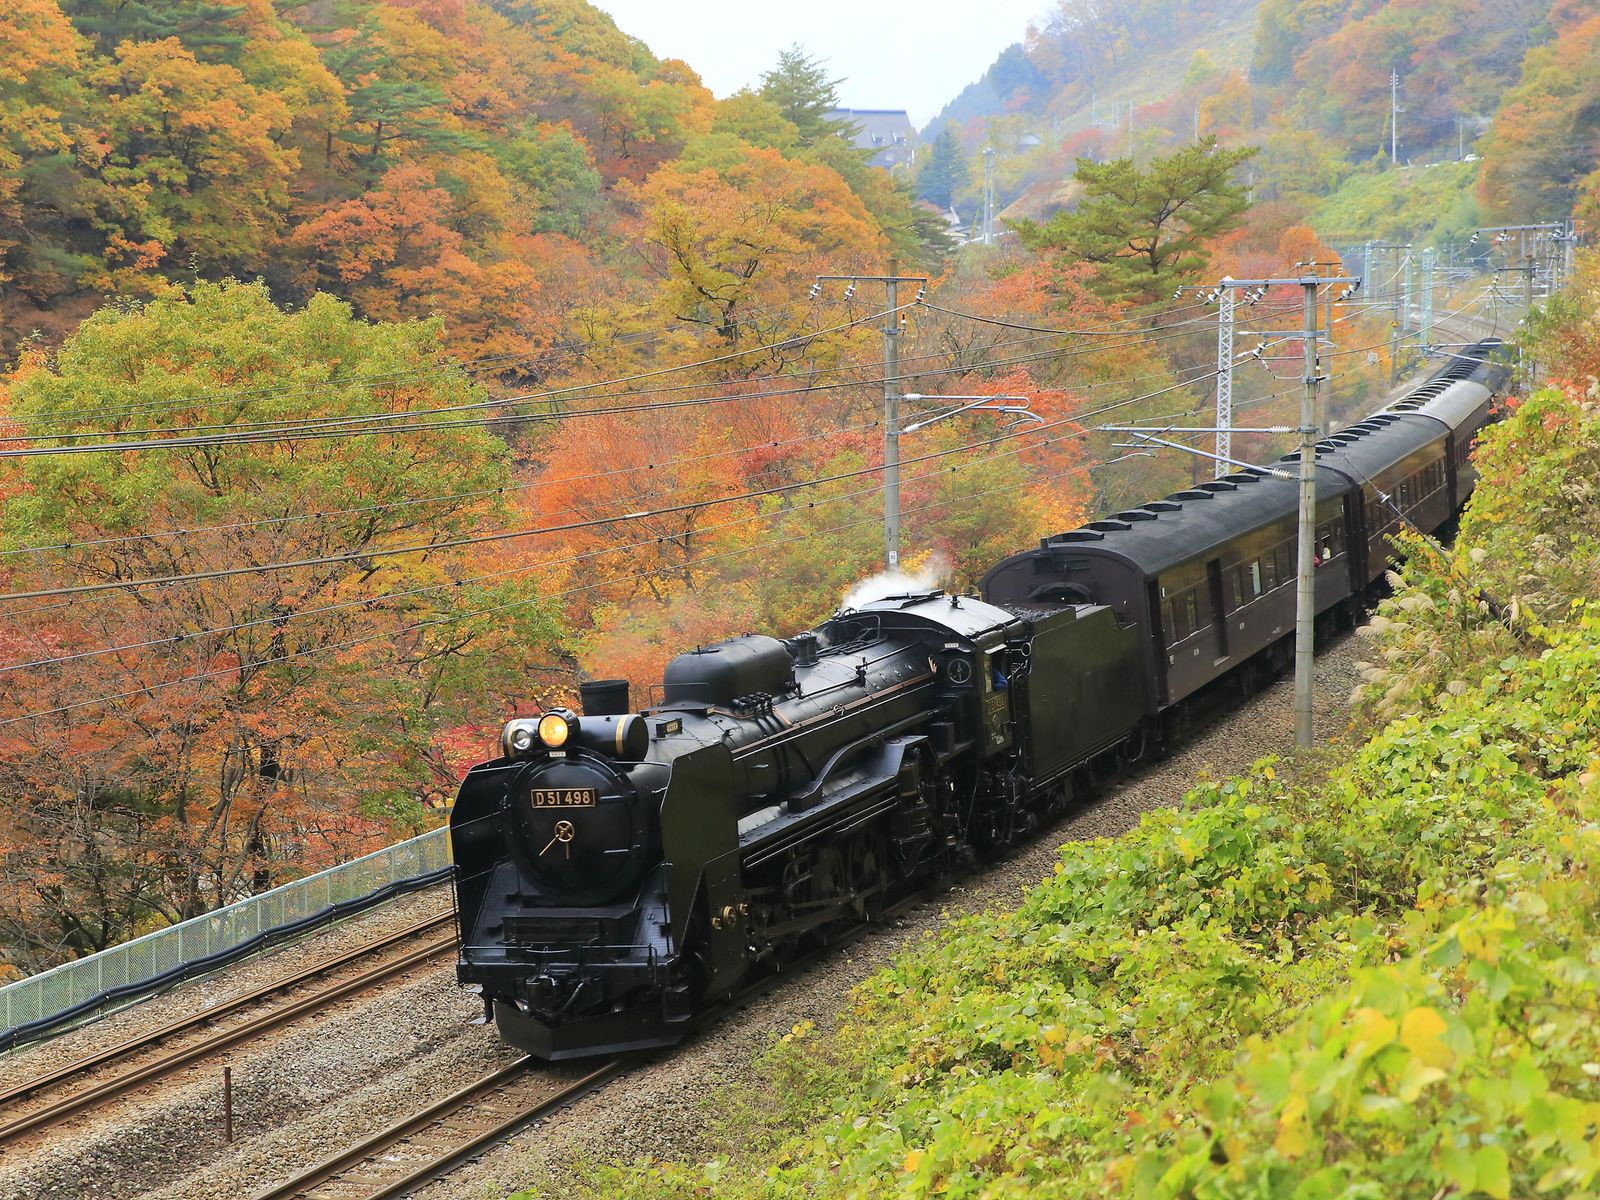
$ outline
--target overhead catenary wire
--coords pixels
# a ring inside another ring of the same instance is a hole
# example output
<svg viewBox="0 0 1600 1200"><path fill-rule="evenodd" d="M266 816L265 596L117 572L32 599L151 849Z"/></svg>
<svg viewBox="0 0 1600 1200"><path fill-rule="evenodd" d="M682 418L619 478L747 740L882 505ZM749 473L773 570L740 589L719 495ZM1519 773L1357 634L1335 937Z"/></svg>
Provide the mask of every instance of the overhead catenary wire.
<svg viewBox="0 0 1600 1200"><path fill-rule="evenodd" d="M695 407L810 394L823 390L864 387L883 382L882 378L823 384L765 392L707 396L606 408L565 410L546 413L480 417L463 420L422 422L408 425L354 428L314 428L264 431L250 435L195 438L176 437L137 442L115 442L78 445L33 447L19 450L0 449L0 459L211 447L319 440L465 428L483 428L537 421L558 421ZM980 369L1061 359L1166 341L1185 334L1179 333L1152 338L1144 338L1082 350L1054 350L973 364L963 364L934 371L921 371L897 377L902 380L968 373ZM418 414L404 411L393 416L397 419Z"/></svg>
<svg viewBox="0 0 1600 1200"><path fill-rule="evenodd" d="M102 587L108 590L115 590L127 586L126 582L120 581L101 585L88 585L92 587ZM383 551L364 550L351 557L359 557L369 555L381 555ZM1182 381L1183 384L1203 382L1203 377ZM17 593L18 597L28 595L25 593ZM789 486L804 486L802 483ZM433 548L431 544L426 549ZM1102 385L1089 385L1093 386L1104 386Z"/></svg>
<svg viewBox="0 0 1600 1200"><path fill-rule="evenodd" d="M261 626L284 627L291 621L453 590L470 585L570 565L657 545L667 539L660 534L630 542L620 543L565 557L534 562L441 583L379 594L203 629L20 662L0 665L0 674L49 667L111 654L177 645L205 637L221 636ZM991 465L1000 460L1034 452L1069 441L1084 440L1097 430L1077 428L1057 437L967 459L902 478L903 486ZM798 506L747 515L696 527L693 532L696 537L744 524L787 519L824 506L878 494L877 485L810 500ZM606 523L622 523L614 518Z"/></svg>
<svg viewBox="0 0 1600 1200"><path fill-rule="evenodd" d="M606 408L569 409L468 421L420 421L416 418L467 412L485 412L550 400L619 383L637 382L663 374L699 368L861 325L919 305L914 301L848 323L728 355L621 377L617 380L545 390L453 405L272 422L248 422L206 426L177 426L128 430L73 431L6 436L1 443L75 440L71 445L0 448L0 459L56 455L245 444L266 441L311 439L342 434L431 431L535 420L562 420L615 413L728 402L747 397L740 395L703 397L691 402L671 401ZM1118 340L1086 349L1058 352L1063 358L1102 353L1139 344L1158 344L1185 334L1180 325L1203 323L1203 317L1150 334L1134 328L1110 334ZM881 379L810 385L804 388L752 394L756 398L882 383ZM569 397L575 402L618 398L610 395ZM682 384L678 390L705 390L707 384ZM657 387L644 394L657 395L668 390ZM1060 336L1061 331L1046 331L1041 337ZM149 439L150 434L184 435ZM101 438L83 445L74 439ZM928 357L949 357L949 350ZM202 431L216 436L195 436ZM853 369L849 366L821 371ZM384 424L410 421L414 424Z"/></svg>
<svg viewBox="0 0 1600 1200"><path fill-rule="evenodd" d="M703 507L783 494L798 489L883 472L884 463L770 488L607 517L525 529L501 530L394 547L370 547L352 552L178 574L100 582L0 594L0 602L53 598L210 580L300 568L397 557L580 530L630 519L668 515ZM973 448L1040 432L1175 391L1201 381L1191 380L1117 402L1102 408L955 447L902 459L903 466L950 456Z"/></svg>
<svg viewBox="0 0 1600 1200"><path fill-rule="evenodd" d="M522 599L469 612L440 617L339 642L286 653L247 663L154 682L119 692L0 719L0 728L145 696L156 691L218 677L238 675L242 670L266 667L414 633L424 629L504 612L642 578L649 573L636 573L587 583L541 596ZM697 565L821 537L866 524L877 524L878 517L865 517L824 529L746 546L687 561L684 565ZM1010 486L934 501L902 511L913 512L979 499L1008 489ZM1049 479L1088 472L1095 464L1077 466L1040 478Z"/></svg>
<svg viewBox="0 0 1600 1200"><path fill-rule="evenodd" d="M447 360L425 366L398 371L336 377L318 383L262 385L243 388L213 389L180 399L158 403L107 408L66 410L47 415L51 418L102 415L122 416L146 412L167 411L209 404L232 403L246 405L261 397L306 395L341 388L493 369L551 355L576 356L585 348L628 342L631 346L633 339L652 340L673 332L684 331L683 321L654 329L621 334L605 344L593 339L529 353L511 353L458 361ZM822 306L819 301L794 300L747 310L741 317L741 322L771 312L789 310L808 304L814 312ZM1121 323L1142 319L1143 308L1160 306L1141 306L1117 321ZM575 386L586 389L607 386L607 380ZM770 345L786 346L802 333ZM740 355L758 353L761 347L740 351ZM871 315L863 321L878 319Z"/></svg>
<svg viewBox="0 0 1600 1200"><path fill-rule="evenodd" d="M639 548L659 542L662 538L656 537L634 543L604 548L568 558L529 564L464 580L373 597L368 597L290 614L293 619L354 607L363 607L389 600L402 599L514 574L522 574ZM1023 453L1074 438L1082 438L1096 430L1079 428L1059 438L1048 439L1043 443L991 454L911 477L907 483L940 476L949 471L965 470L986 465L997 459ZM855 492L841 494L809 502L800 508L780 510L770 514L758 514L702 527L695 532L704 534L719 529L760 519L785 519L826 504L835 503L873 493L877 489L862 489ZM164 638L83 652L71 655L0 667L0 673L68 662L102 654L120 652L170 644L178 639ZM224 634L262 624L279 623L282 618L264 618L260 620L180 635L182 639ZM1252 404L1260 403L1289 394L1294 388L1270 396L1258 397L1243 403ZM1103 464L1096 463L1073 469L1086 471ZM552 596L533 598L532 603ZM324 648L311 648L319 653ZM224 673L232 673L232 667ZM675 567L688 564L674 564Z"/></svg>
<svg viewBox="0 0 1600 1200"><path fill-rule="evenodd" d="M682 321L653 329L621 333L606 341L594 339L566 343L537 351L515 352L458 360L444 356L429 365L394 371L338 376L314 383L266 384L238 388L212 389L175 400L109 408L66 410L48 414L50 418L97 416L124 416L219 404L239 404L242 408L263 398L305 396L341 388L383 385L449 375L475 374L551 357L580 357L586 349L623 344L647 343L671 333L686 331ZM806 305L807 301L793 300L748 310L740 320Z"/></svg>
<svg viewBox="0 0 1600 1200"><path fill-rule="evenodd" d="M73 550L213 532L227 532L386 511L393 509L479 499L565 483L578 482L654 470L806 441L852 431L850 427L777 442L764 441L747 447L733 448L677 459L646 462L638 466L574 476L536 480L470 492L418 497L320 512L297 513L251 521L185 527L100 538L78 539L0 550L0 557ZM1083 393L1172 375L1169 369L1072 385L1069 391ZM1019 361L1049 361L1050 353L1015 359L964 364L937 372L925 370L914 374L914 378L928 378L947 373L964 373L999 365L1011 365ZM1204 383L1206 366L1180 369L1201 373L1182 383ZM881 426L881 421L875 420L852 429L863 430ZM862 386L858 380L845 384L824 386ZM1023 343L1035 339L1016 339Z"/></svg>
<svg viewBox="0 0 1600 1200"><path fill-rule="evenodd" d="M626 520L630 517L639 514L629 514L619 518L609 518L597 523L604 524L617 520ZM731 554L747 553L758 547L750 547L728 552ZM1078 421L1091 414L1075 414L1067 420ZM1185 381L1178 385L1174 385L1174 387L1179 387L1194 383L1203 382L1199 379ZM788 490L795 487L806 486L806 484L798 483L793 485L789 485L789 488L781 489L775 489L779 491ZM974 445L988 445L999 439L987 439L982 443L977 443ZM385 552L381 550L371 552L374 557L382 557ZM1131 400L1118 403L1131 403L1148 397L1136 397ZM1249 401L1245 403L1257 403L1272 397L1263 397L1253 401ZM329 649L333 647L316 648L316 652L320 652ZM124 584L111 584L108 586L117 587L124 586ZM229 668L225 673L232 673L235 668ZM961 447L956 449L957 451L972 447ZM1456 312L1465 311L1465 306L1461 309L1456 310ZM537 599L549 599L553 597L541 597ZM1029 433L1037 432L1037 430L1028 430ZM1156 393L1151 393L1151 395L1158 395L1162 393L1158 392ZM712 557L725 557L725 555L711 556ZM587 590L587 588L575 589L572 590ZM824 500L819 503L825 503L830 501ZM928 474L938 474L938 472L931 472ZM1173 390L1175 389L1163 389L1163 391ZM1349 352L1352 353L1359 352L1359 350ZM603 586L603 584L593 585L594 586ZM386 598L384 597L378 597L379 600ZM13 722L8 721L4 724L9 724ZM923 478L926 476L919 476L916 478ZM29 719L25 717L15 719ZM937 456L923 456L926 457L939 457ZM94 701L84 702L87 703L94 703ZM862 522L855 522L852 524L858 524ZM1084 467L1085 471L1090 468ZM805 536L816 536L815 534ZM791 540L801 540L799 539L788 539ZM1449 318L1440 318L1444 320ZM365 603L370 601L361 601ZM182 681L173 681L177 683ZM909 460L912 461L920 461L918 460ZM1 598L10 598L8 597L0 597ZM466 619L464 616L462 619Z"/></svg>
<svg viewBox="0 0 1600 1200"><path fill-rule="evenodd" d="M909 303L844 322L825 329L707 358L636 372L614 379L592 384L577 384L509 397L495 398L436 408L362 414L349 414L299 423L308 426L353 424L368 421L491 409L534 400L557 399L569 394L620 383L641 382L666 375L718 365L802 341L811 341L828 334L840 332L891 316L913 305ZM103 436L95 433L67 432L7 438L12 441L92 436ZM299 428L295 422L264 423L290 428ZM254 428L263 423L243 423L239 428ZM126 432L139 433L160 431L135 430Z"/></svg>

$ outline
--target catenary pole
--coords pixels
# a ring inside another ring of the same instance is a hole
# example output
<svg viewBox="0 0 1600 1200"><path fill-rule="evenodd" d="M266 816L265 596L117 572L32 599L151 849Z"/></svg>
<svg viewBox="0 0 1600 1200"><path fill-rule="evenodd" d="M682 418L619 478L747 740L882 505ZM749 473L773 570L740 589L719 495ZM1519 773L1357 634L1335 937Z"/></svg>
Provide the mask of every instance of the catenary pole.
<svg viewBox="0 0 1600 1200"><path fill-rule="evenodd" d="M1391 299L1390 380L1391 386L1398 382L1400 371L1400 349L1403 327L1402 291L1400 282L1398 278L1392 280ZM1399 247L1395 247L1396 263L1395 273L1397 277L1401 270L1400 255L1404 250Z"/></svg>
<svg viewBox="0 0 1600 1200"><path fill-rule="evenodd" d="M1300 455L1298 515L1294 708L1294 732L1296 748L1309 748L1314 741L1313 710L1315 597L1316 447L1318 436L1316 417L1318 383L1317 370L1317 279L1308 278L1302 282L1304 315L1303 350L1304 384L1300 417Z"/></svg>
<svg viewBox="0 0 1600 1200"><path fill-rule="evenodd" d="M888 273L884 275L817 275L812 290L812 298L818 297L824 283L842 281L849 283L845 297L852 296L857 283L882 283L886 290L886 323L882 329L883 351L884 449L883 487L885 563L888 570L898 570L900 558L900 493L899 402L903 397L900 391L898 340L904 315L900 311L898 284L918 284L913 304L923 302L928 281L925 275L898 275L898 260L890 260Z"/></svg>
<svg viewBox="0 0 1600 1200"><path fill-rule="evenodd" d="M1391 75L1391 103L1390 126L1391 142L1390 155L1391 167L1398 167L1398 150L1397 121L1400 110L1398 102L1399 84L1399 75L1397 70L1392 70Z"/></svg>
<svg viewBox="0 0 1600 1200"><path fill-rule="evenodd" d="M1435 251L1432 247L1422 250L1422 277L1420 298L1419 344L1424 356L1430 351L1434 305L1435 273Z"/></svg>
<svg viewBox="0 0 1600 1200"><path fill-rule="evenodd" d="M1314 661L1316 538L1316 458L1319 433L1317 414L1320 379L1318 357L1318 289L1359 284L1359 279L1338 275L1322 278L1311 272L1290 277L1249 279L1224 278L1217 286L1215 299L1221 300L1238 288L1264 290L1278 286L1301 286L1303 294L1303 322L1299 335L1303 344L1304 385L1299 424L1294 428L1299 436L1296 601L1294 659L1295 667L1294 728L1297 748L1310 748L1313 739L1312 696ZM1136 434L1144 442L1187 451L1202 458L1215 459L1222 457L1178 443L1169 442L1135 426L1111 426L1105 428ZM1216 432L1220 447L1222 434L1233 429L1231 419L1225 428L1219 416ZM1292 479L1287 473L1268 469L1268 473ZM1229 458L1229 466L1248 465Z"/></svg>
<svg viewBox="0 0 1600 1200"><path fill-rule="evenodd" d="M1234 469L1230 464L1231 444L1235 303L1234 292L1225 279L1218 298L1219 308L1217 349L1216 434L1216 478L1222 478Z"/></svg>
<svg viewBox="0 0 1600 1200"><path fill-rule="evenodd" d="M984 169L983 202L983 225L982 240L984 245L991 245L993 241L994 200L993 167L994 147L985 147L983 151Z"/></svg>
<svg viewBox="0 0 1600 1200"><path fill-rule="evenodd" d="M898 262L891 259L885 282L887 315L884 330L884 410L885 416L884 525L886 569L891 572L899 569L900 525L898 404L899 400L898 365L898 344L900 315L898 311Z"/></svg>

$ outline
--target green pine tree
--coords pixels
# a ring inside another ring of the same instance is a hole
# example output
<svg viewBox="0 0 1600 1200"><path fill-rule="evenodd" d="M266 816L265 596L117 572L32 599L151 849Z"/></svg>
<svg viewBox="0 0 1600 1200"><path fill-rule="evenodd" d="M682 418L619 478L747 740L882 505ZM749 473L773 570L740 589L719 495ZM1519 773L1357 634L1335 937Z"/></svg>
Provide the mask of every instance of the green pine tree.
<svg viewBox="0 0 1600 1200"><path fill-rule="evenodd" d="M1035 250L1054 251L1074 260L1099 264L1096 289L1110 298L1145 303L1166 299L1174 285L1194 280L1209 262L1208 243L1236 227L1248 205L1244 186L1234 178L1236 167L1256 153L1256 148L1220 149L1213 137L1157 160L1142 172L1127 158L1098 164L1080 157L1074 176L1086 189L1076 210L1054 214L1046 223L1020 222L1016 227L1025 245Z"/></svg>
<svg viewBox="0 0 1600 1200"><path fill-rule="evenodd" d="M917 177L917 193L919 197L943 209L951 206L955 193L970 180L970 170L953 124L947 124L935 139Z"/></svg>
<svg viewBox="0 0 1600 1200"><path fill-rule="evenodd" d="M829 119L827 113L839 107L837 86L844 79L830 79L822 61L809 55L801 45L797 44L781 52L776 66L762 75L759 94L776 105L784 117L799 131L802 145L812 145L826 136L846 134L852 130L848 123Z"/></svg>
<svg viewBox="0 0 1600 1200"><path fill-rule="evenodd" d="M210 3L206 0L65 0L61 7L80 32L94 39L103 53L109 54L124 41L144 42L175 38L188 50L203 61L232 61L247 42L244 33L228 23L246 11L245 4Z"/></svg>

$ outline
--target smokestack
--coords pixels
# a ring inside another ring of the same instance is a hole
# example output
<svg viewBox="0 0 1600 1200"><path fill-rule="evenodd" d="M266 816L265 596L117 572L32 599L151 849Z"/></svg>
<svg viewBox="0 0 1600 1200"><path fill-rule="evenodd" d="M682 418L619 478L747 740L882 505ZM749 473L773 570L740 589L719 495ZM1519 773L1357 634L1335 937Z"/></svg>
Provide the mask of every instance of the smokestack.
<svg viewBox="0 0 1600 1200"><path fill-rule="evenodd" d="M593 716L624 715L631 713L628 681L624 679L584 681L579 686L581 705L584 714Z"/></svg>

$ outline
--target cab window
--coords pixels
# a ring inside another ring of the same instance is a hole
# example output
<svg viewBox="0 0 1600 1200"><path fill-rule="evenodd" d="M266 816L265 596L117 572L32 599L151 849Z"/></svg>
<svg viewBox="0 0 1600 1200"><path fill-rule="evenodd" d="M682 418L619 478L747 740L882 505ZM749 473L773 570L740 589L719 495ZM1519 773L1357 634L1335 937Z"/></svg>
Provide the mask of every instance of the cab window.
<svg viewBox="0 0 1600 1200"><path fill-rule="evenodd" d="M1006 666L1003 651L994 651L986 656L986 666L984 682L984 691L988 693L999 690L1006 690L1009 686L1009 679L1006 673Z"/></svg>

